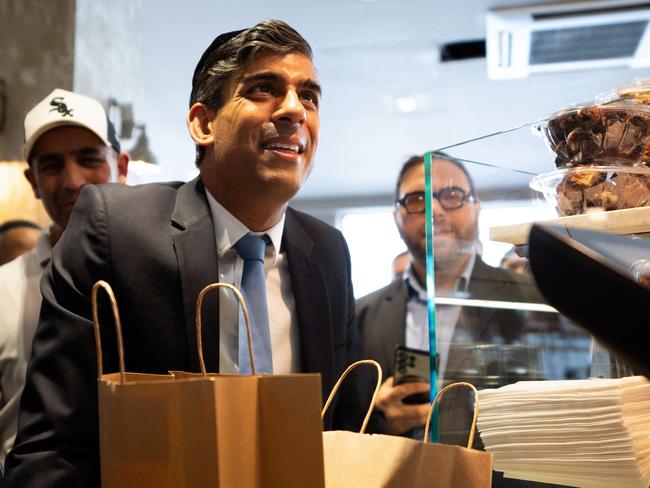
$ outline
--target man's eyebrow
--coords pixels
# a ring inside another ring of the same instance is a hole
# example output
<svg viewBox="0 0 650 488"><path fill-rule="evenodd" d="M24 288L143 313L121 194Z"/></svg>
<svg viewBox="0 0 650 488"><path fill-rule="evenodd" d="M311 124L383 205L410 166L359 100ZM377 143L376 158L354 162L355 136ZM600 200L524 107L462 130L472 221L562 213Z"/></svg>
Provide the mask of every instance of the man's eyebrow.
<svg viewBox="0 0 650 488"><path fill-rule="evenodd" d="M86 146L88 147L83 147L78 149L74 151L74 153L79 154L93 154L100 153L102 150L103 146Z"/></svg>
<svg viewBox="0 0 650 488"><path fill-rule="evenodd" d="M241 79L241 83L249 83L258 81L262 81L285 82L285 78L278 73L271 71L262 72L251 74L243 75ZM317 91L320 95L322 91L320 84L313 80L308 78L300 82L300 85L312 90Z"/></svg>
<svg viewBox="0 0 650 488"><path fill-rule="evenodd" d="M320 84L313 80L309 79L308 79L303 82L304 86L309 89L316 91L320 95L322 94L322 90Z"/></svg>
<svg viewBox="0 0 650 488"><path fill-rule="evenodd" d="M79 155L90 155L101 154L103 146L86 146L72 151L72 154ZM63 156L63 153L59 152L54 152L50 153L37 154L32 157L38 160L44 160L51 159Z"/></svg>

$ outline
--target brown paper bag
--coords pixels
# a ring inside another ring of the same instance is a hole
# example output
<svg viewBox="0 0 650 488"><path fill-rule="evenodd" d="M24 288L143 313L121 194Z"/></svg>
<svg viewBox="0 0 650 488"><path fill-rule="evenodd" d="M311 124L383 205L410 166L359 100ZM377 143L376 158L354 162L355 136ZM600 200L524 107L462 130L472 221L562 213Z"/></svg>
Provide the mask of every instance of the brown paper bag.
<svg viewBox="0 0 650 488"><path fill-rule="evenodd" d="M335 386L326 405L326 409L344 377L360 363L373 363L379 370L378 381L368 414L359 433L343 431L323 432L326 488L342 488L353 487L376 488L454 488L491 487L492 473L492 458L490 453L470 449L473 440L478 412L478 393L470 383L455 383L447 386L440 391L432 403L426 425L424 439L427 439L431 416L440 398L448 389L460 386L468 386L475 391L475 410L467 448L452 445L434 444L402 437L376 434L364 434L369 416L374 406L382 379L381 368L373 361L362 361L349 366Z"/></svg>
<svg viewBox="0 0 650 488"><path fill-rule="evenodd" d="M197 313L197 336L202 374L180 373L164 375L125 373L123 345L120 320L114 295L106 282L97 282L93 288L92 303L98 358L98 374L101 474L103 488L202 488L206 487L237 488L323 487L322 424L319 416L321 401L320 374L256 375L250 344L251 338L248 314L240 292L231 285L221 284L208 285L200 294L197 303L199 310L205 293L219 286L233 289L242 304L247 325L253 374L247 376L206 374L201 348L201 314ZM97 309L97 290L104 288L111 299L118 341L119 373L103 374L101 345Z"/></svg>

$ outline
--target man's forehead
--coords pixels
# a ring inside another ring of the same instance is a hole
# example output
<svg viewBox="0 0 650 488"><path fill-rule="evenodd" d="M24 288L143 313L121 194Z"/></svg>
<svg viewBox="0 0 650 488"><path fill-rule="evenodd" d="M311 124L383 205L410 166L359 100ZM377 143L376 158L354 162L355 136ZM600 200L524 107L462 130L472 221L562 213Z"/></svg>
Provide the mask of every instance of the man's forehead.
<svg viewBox="0 0 650 488"><path fill-rule="evenodd" d="M465 189L469 189L470 183L468 178L464 171L455 164L447 160L435 158L433 159L431 164L432 170L432 183L441 185L442 186L457 186Z"/></svg>
<svg viewBox="0 0 650 488"><path fill-rule="evenodd" d="M102 150L107 147L101 139L90 130L83 127L71 125L66 125L53 128L43 133L38 139L34 145L32 152L32 157L44 153L52 153L74 151L87 148L95 148Z"/></svg>
<svg viewBox="0 0 650 488"><path fill-rule="evenodd" d="M310 82L318 84L317 73L316 69L311 58L305 54L299 51L291 51L287 53L280 53L269 50L261 50L245 65L235 74L235 78L240 82L264 73L274 73L281 74L288 69L294 69L300 77L300 82Z"/></svg>

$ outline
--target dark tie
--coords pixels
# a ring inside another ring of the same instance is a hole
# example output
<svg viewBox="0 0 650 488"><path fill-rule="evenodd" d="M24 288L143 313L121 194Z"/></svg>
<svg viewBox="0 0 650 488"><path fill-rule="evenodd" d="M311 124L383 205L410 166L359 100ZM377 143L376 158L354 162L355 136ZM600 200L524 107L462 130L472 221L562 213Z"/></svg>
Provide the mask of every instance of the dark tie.
<svg viewBox="0 0 650 488"><path fill-rule="evenodd" d="M267 236L258 236L247 233L234 246L237 252L244 262L241 284L241 288L247 305L251 322L253 345L253 351L257 373L273 373L272 356L265 282L264 259ZM239 350L238 354L240 374L251 374L251 368L247 340L247 334L244 322L242 318L239 322Z"/></svg>

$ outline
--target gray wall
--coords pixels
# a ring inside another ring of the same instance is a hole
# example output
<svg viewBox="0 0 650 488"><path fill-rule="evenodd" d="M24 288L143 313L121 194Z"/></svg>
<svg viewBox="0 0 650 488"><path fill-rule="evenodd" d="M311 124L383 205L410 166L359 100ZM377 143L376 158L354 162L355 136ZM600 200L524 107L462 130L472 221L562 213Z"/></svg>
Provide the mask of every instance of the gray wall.
<svg viewBox="0 0 650 488"><path fill-rule="evenodd" d="M73 87L75 0L44 1L40 0L1 0L0 5L0 79L4 79L6 101L4 129L0 133L0 160L20 160L23 141L23 121L26 111L56 87L69 89Z"/></svg>
<svg viewBox="0 0 650 488"><path fill-rule="evenodd" d="M119 103L132 103L136 121L140 112L143 89L143 65L144 49L142 24L144 13L144 2L140 0L113 0L109 1L83 0L76 0L76 19L74 81L75 91L97 98L105 107L111 97ZM116 119L118 115L115 111L110 111L111 119ZM119 120L114 120L118 125L120 131ZM133 144L124 144L128 147Z"/></svg>
<svg viewBox="0 0 650 488"><path fill-rule="evenodd" d="M0 161L20 160L23 141L23 120L27 111L56 87L71 90L96 98L107 108L109 97L120 103L132 103L136 122L140 121L138 116L143 93L143 34L141 26L144 13L144 0L112 0L108 3L91 0L0 0L0 79L4 80L6 101L4 130L0 130ZM132 140L123 141L127 149L134 143L136 132ZM117 111L109 111L111 118L116 119Z"/></svg>

